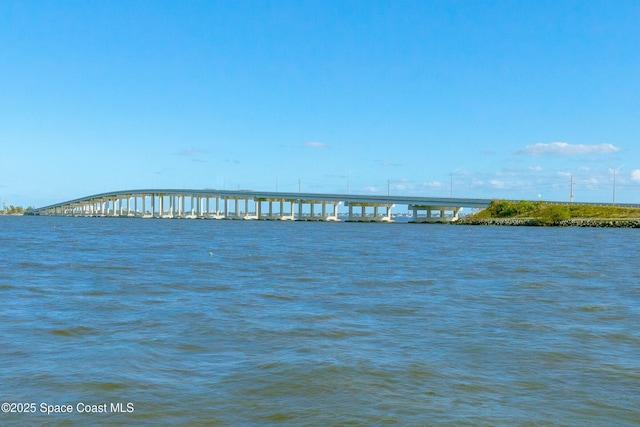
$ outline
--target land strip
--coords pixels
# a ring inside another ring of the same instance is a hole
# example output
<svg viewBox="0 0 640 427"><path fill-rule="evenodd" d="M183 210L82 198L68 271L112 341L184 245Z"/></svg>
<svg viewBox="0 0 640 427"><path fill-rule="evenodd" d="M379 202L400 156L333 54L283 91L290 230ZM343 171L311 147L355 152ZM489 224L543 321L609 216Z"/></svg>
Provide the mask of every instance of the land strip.
<svg viewBox="0 0 640 427"><path fill-rule="evenodd" d="M640 208L608 206L564 205L541 202L534 202L526 201L516 202L500 200L494 200L488 208L478 213L459 220L455 224L462 225L489 225L512 226L545 226L568 227L595 227L618 228L640 228Z"/></svg>

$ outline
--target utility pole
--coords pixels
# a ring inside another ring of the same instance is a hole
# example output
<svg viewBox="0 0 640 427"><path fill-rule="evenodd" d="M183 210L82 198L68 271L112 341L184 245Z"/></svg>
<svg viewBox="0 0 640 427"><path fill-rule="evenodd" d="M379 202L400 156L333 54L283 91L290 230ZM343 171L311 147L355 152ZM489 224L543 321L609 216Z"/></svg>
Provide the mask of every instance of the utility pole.
<svg viewBox="0 0 640 427"><path fill-rule="evenodd" d="M574 196L573 191L574 186L573 175L571 175L570 188L570 203L573 203Z"/></svg>
<svg viewBox="0 0 640 427"><path fill-rule="evenodd" d="M615 198L616 180L616 171L614 168L613 175L613 191L612 204L616 205L615 204Z"/></svg>
<svg viewBox="0 0 640 427"><path fill-rule="evenodd" d="M616 174L618 170L622 168L625 164L623 164L618 167L619 168L613 168L609 167L613 170L613 195L612 204L615 205L616 184Z"/></svg>

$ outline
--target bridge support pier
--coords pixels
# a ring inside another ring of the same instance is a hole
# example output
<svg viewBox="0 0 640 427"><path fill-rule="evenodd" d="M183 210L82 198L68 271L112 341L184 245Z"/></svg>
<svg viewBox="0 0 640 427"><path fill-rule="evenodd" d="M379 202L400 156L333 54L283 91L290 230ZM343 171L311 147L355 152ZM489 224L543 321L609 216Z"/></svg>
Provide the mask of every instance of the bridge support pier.
<svg viewBox="0 0 640 427"><path fill-rule="evenodd" d="M223 197L223 212L221 216L218 207L218 199L216 199L216 214L211 218L218 219L232 219L239 220L237 219L252 220L257 218L257 215L252 215L250 211L249 198L242 196L244 197ZM229 202L232 200L234 204L234 210L232 213L229 209ZM241 210L240 202L243 201L244 203L244 210Z"/></svg>
<svg viewBox="0 0 640 427"><path fill-rule="evenodd" d="M296 219L298 221L322 221L335 222L340 221L338 217L338 207L341 202L325 201L304 201L298 200L298 215ZM303 213L303 205L309 204L309 212L308 216ZM320 214L316 214L315 207L317 204L321 205L321 210ZM330 211L327 210L327 205L331 205L334 208Z"/></svg>
<svg viewBox="0 0 640 427"><path fill-rule="evenodd" d="M255 211L256 209L255 217L256 219L277 220L295 220L295 200L284 199L258 198L260 199L255 199ZM268 211L265 216L262 210L262 203L268 203ZM279 210L275 213L273 203L279 204ZM290 210L288 214L285 211L285 203L288 203Z"/></svg>
<svg viewBox="0 0 640 427"><path fill-rule="evenodd" d="M459 219L458 215L462 208L460 207L443 207L431 206L409 205L408 207L413 213L411 223L448 223L457 221ZM419 214L424 211L424 215ZM434 216L434 212L438 214Z"/></svg>
<svg viewBox="0 0 640 427"><path fill-rule="evenodd" d="M394 221L391 216L391 209L395 206L391 204L363 203L357 202L347 202L346 204L349 208L349 217L348 222L386 222L390 223ZM353 208L356 207L360 207L360 215L355 215ZM373 207L373 212L370 217L367 213L367 207ZM378 210L382 207L386 209L385 215L381 215Z"/></svg>

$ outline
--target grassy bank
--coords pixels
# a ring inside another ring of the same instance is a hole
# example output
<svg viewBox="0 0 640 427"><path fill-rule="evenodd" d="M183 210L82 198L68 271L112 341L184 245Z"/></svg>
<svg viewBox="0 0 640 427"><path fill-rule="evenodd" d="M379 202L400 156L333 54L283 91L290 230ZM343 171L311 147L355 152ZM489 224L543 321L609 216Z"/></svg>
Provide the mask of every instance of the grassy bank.
<svg viewBox="0 0 640 427"><path fill-rule="evenodd" d="M488 208L478 213L462 219L457 223L464 224L521 225L556 226L613 226L640 227L640 208L634 208L606 206L564 205L551 204L543 202L534 202L524 201L516 202L500 200L494 200Z"/></svg>

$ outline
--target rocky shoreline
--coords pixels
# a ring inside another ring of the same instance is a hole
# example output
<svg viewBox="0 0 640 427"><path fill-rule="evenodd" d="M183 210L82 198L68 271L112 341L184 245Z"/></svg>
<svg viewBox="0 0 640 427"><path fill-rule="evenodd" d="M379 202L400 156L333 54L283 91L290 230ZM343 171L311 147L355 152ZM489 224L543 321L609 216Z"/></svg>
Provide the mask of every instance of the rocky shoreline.
<svg viewBox="0 0 640 427"><path fill-rule="evenodd" d="M453 223L457 225L476 225L499 226L540 226L563 227L587 227L610 228L640 228L640 219L619 219L587 218L577 218L566 220L558 221L551 223L544 223L537 219L503 218L481 219L473 219L462 219Z"/></svg>

